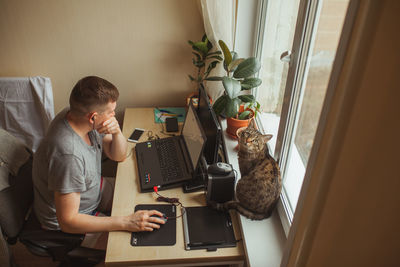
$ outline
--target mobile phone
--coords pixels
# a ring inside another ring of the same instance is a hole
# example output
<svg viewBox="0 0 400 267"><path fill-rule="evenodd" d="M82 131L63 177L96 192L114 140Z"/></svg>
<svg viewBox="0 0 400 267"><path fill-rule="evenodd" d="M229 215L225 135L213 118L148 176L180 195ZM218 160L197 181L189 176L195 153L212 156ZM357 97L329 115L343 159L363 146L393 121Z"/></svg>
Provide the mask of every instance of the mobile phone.
<svg viewBox="0 0 400 267"><path fill-rule="evenodd" d="M140 128L135 128L135 129L132 133L128 139L128 141L137 143L138 141L143 133L144 133L145 130Z"/></svg>

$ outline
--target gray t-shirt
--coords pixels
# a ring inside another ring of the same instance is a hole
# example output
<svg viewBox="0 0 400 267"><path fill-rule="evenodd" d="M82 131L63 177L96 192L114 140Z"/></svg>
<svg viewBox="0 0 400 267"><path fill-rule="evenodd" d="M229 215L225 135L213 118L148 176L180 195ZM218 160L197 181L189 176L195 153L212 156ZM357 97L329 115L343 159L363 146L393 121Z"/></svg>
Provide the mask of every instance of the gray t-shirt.
<svg viewBox="0 0 400 267"><path fill-rule="evenodd" d="M88 133L92 144L90 147L72 128L66 119L68 108L60 112L54 119L50 125L46 136L42 141L34 156L33 163L34 209L36 216L44 228L52 230L59 230L60 228L57 219L54 198L54 190L63 193L80 192L80 202L79 213L90 214L97 208L101 198L100 188L101 176L101 166L102 140L104 136L94 130Z"/></svg>

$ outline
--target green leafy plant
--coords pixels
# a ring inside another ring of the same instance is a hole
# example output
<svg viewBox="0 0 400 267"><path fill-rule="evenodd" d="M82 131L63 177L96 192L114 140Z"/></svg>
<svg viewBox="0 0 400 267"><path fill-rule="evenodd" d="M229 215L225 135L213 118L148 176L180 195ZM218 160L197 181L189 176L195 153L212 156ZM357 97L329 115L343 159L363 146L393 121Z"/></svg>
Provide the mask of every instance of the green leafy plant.
<svg viewBox="0 0 400 267"><path fill-rule="evenodd" d="M212 43L208 39L205 33L200 42L187 41L194 51L192 53L195 57L192 58L192 62L197 69L197 76L193 77L192 75L188 75L190 80L197 84L196 90L210 74L210 72L224 59L221 57L222 53L220 50L212 52L211 51L213 47Z"/></svg>
<svg viewBox="0 0 400 267"><path fill-rule="evenodd" d="M219 40L219 45L223 51L224 57L223 65L226 72L226 76L220 77L209 77L205 80L214 81L221 81L225 90L223 95L216 100L213 106L213 108L216 114L223 114L227 117L241 119L248 119L253 112L255 117L260 110L260 104L252 94L242 94L242 91L246 91L259 86L262 82L260 78L252 77L259 71L261 64L258 59L254 57L244 58L239 58L237 53L229 50L226 44L221 40ZM243 104L245 109L239 115L239 107Z"/></svg>

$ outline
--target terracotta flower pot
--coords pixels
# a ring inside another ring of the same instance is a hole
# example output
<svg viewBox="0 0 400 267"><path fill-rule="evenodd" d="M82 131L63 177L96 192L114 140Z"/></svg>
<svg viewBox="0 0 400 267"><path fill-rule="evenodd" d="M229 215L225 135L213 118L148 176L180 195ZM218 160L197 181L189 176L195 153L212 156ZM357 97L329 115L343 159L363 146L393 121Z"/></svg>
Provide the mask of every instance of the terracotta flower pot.
<svg viewBox="0 0 400 267"><path fill-rule="evenodd" d="M252 119L253 119L254 115L253 111L249 109L251 112L250 118L245 120L241 120L233 118L227 118L227 127L226 131L228 135L234 139L237 139L237 132L239 128L246 128L249 124ZM243 112L243 106L240 106L239 111L239 112Z"/></svg>
<svg viewBox="0 0 400 267"><path fill-rule="evenodd" d="M234 139L237 139L237 135L236 134L238 129L241 128L245 128L249 125L250 121L254 118L252 118L245 120L241 120L233 118L227 118L227 127L226 131L228 135Z"/></svg>

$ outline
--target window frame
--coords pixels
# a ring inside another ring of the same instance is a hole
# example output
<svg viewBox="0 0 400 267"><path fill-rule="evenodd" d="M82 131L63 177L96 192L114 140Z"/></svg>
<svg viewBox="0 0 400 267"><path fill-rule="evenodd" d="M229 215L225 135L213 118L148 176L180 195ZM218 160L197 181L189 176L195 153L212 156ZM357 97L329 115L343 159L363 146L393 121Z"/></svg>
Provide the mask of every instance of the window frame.
<svg viewBox="0 0 400 267"><path fill-rule="evenodd" d="M300 243L309 244L307 238L313 236L312 229L315 229L315 217L314 213L319 213L321 206L321 202L328 189L328 182L325 178L311 181L311 174L317 166L315 165L321 144L321 140L326 128L326 119L331 108L331 104L334 99L340 97L339 106L342 106L346 100L343 94L335 92L335 88L337 88L345 57L348 51L350 38L353 30L355 20L358 15L360 2L359 0L351 0L349 4L331 73L325 98L314 140L314 144L311 151L304 179L295 213L293 218L292 225L289 224L288 218L274 213L271 219L255 222L239 216L241 224L245 248L248 252L247 257L247 261L248 265L253 265L261 264L286 266L293 251L293 247L295 243L295 238L301 238ZM247 1L238 1L238 24L245 20L260 24L260 11L262 2L267 3L267 0L259 0ZM242 56L256 56L258 39L247 39L236 29L235 37L236 41L235 50ZM251 2L254 7L254 1L258 1L257 9L246 10L243 15L240 6ZM336 124L343 122L339 118L344 114L340 111L337 115ZM254 36L257 37L256 33L261 30L260 25L257 27ZM294 256L298 258L298 254L304 254L303 249ZM304 232L298 237L296 233L300 230ZM263 130L260 121L256 120L261 130ZM266 239L260 240L259 235L267 237ZM246 45L236 45L242 42L246 43ZM246 50L236 49L240 47ZM304 220L307 220L305 227ZM293 62L295 56L292 55ZM280 208L278 203L278 213ZM282 214L286 214L284 210ZM281 231L286 228L288 230Z"/></svg>
<svg viewBox="0 0 400 267"><path fill-rule="evenodd" d="M298 105L301 104L302 93L302 89L306 80L309 66L309 53L312 53L315 35L322 6L324 0L300 0L292 47L290 47L291 51L290 62L281 64L289 64L284 94L276 144L275 146L274 157L278 162L281 168L281 172L282 178L285 174L289 155L291 141L293 137L296 121ZM255 56L260 59L262 58L262 51L265 28L268 0L258 0L258 8L256 32L254 46ZM283 188L277 209L285 233L287 237L292 224L296 208L292 210L288 199ZM352 4L350 0L341 35L340 42L346 43L350 36L357 4ZM345 46L338 46L335 61L342 61L344 56L344 51L338 51ZM337 76L338 69L334 70L332 65L332 71L328 86L335 82L333 79ZM323 111L330 100L327 92L323 106ZM256 119L257 124L263 133L265 132L260 119ZM258 94L258 87L252 91L257 99ZM307 173L310 166L304 166ZM321 125L322 110L319 123ZM353 18L349 19L352 14ZM301 190L303 192L303 185Z"/></svg>
<svg viewBox="0 0 400 267"><path fill-rule="evenodd" d="M300 89L304 80L305 75L308 62L306 54L307 54L313 41L313 30L315 27L315 20L319 15L320 5L318 0L300 0L292 47L287 49L292 51L290 59L283 100L282 108L274 157L279 162L282 177L286 169L286 165L289 152L290 141L293 135L294 125L296 121L296 110L301 98ZM257 17L257 33L255 39L255 56L260 59L262 58L262 50L264 37L268 0L259 0L259 5ZM294 213L291 209L288 199L283 189L277 208L279 216L281 220L284 231L287 237L293 219ZM256 121L262 132L264 132L261 121L258 117ZM257 89L253 89L254 93L257 99Z"/></svg>

